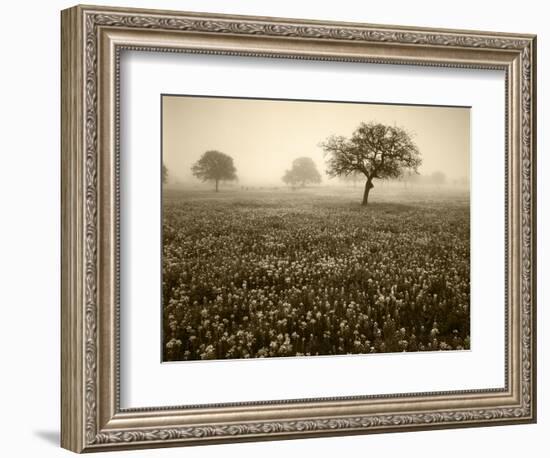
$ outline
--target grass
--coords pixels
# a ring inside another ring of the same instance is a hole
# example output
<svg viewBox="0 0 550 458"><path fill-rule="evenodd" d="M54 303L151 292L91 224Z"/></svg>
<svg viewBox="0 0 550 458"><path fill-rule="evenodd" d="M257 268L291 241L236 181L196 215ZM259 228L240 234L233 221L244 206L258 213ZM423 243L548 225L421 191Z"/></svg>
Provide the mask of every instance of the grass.
<svg viewBox="0 0 550 458"><path fill-rule="evenodd" d="M218 193L205 189L165 189L163 199L163 327L165 360L213 359L460 349L469 348L469 194L455 190L415 190L392 187L374 188L368 208L360 205L362 188L327 187L291 191L283 188L245 189L235 187Z"/></svg>

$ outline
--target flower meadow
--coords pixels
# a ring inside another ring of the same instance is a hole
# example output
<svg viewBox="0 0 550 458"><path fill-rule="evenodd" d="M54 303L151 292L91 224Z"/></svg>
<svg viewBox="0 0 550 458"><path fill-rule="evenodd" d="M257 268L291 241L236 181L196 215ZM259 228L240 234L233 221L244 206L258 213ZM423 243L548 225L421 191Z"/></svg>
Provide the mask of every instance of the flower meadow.
<svg viewBox="0 0 550 458"><path fill-rule="evenodd" d="M470 276L469 207L467 199L433 198L409 202L375 201L365 209L346 194L316 191L288 192L274 189L259 191L232 190L218 193L195 191L165 191L163 201L162 295L163 305L163 361L172 361L455 350L470 349Z"/></svg>

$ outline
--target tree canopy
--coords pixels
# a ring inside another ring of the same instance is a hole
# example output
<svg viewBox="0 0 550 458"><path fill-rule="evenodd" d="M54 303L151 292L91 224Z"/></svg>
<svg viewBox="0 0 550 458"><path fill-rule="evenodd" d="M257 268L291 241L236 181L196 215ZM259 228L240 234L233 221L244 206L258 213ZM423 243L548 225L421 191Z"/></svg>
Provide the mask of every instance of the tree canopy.
<svg viewBox="0 0 550 458"><path fill-rule="evenodd" d="M321 183L321 176L313 160L308 157L299 157L293 161L291 169L285 171L282 181L286 184L295 187L299 185L303 187L310 183L313 184Z"/></svg>
<svg viewBox="0 0 550 458"><path fill-rule="evenodd" d="M327 159L327 174L332 177L345 176L358 172L364 175L366 179L362 205L367 205L369 192L374 186L372 182L376 179L385 179L398 178L407 170L417 172L422 160L418 148L407 131L400 127L384 125L380 123L371 122L360 124L349 139L343 136L331 136L321 144Z"/></svg>
<svg viewBox="0 0 550 458"><path fill-rule="evenodd" d="M215 182L215 189L218 193L220 181L231 181L237 179L236 170L232 157L215 150L208 150L201 157L191 168L193 175L204 182L209 181Z"/></svg>

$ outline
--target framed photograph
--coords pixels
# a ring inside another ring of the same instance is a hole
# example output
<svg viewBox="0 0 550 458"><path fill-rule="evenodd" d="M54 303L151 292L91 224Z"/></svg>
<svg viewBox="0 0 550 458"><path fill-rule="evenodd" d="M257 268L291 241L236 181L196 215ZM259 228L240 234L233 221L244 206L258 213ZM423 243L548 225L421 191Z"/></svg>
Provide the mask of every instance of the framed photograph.
<svg viewBox="0 0 550 458"><path fill-rule="evenodd" d="M83 6L62 11L62 447L81 452L536 422L536 161L536 36L529 35Z"/></svg>

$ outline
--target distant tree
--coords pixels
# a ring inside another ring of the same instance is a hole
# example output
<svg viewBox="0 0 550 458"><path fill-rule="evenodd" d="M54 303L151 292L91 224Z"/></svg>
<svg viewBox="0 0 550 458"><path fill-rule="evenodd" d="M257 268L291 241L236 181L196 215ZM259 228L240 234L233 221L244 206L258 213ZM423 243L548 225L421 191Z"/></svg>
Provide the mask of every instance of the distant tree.
<svg viewBox="0 0 550 458"><path fill-rule="evenodd" d="M378 123L371 122L369 123L361 123L349 139L342 136L331 136L321 144L327 158L327 174L332 177L345 176L355 172L359 172L364 175L366 179L362 203L365 207L368 203L369 191L374 187L373 179L392 179L399 178L407 170L417 171L422 162L420 153L410 134L402 128L390 126Z"/></svg>
<svg viewBox="0 0 550 458"><path fill-rule="evenodd" d="M435 171L437 172L433 172L430 176L430 182L438 187L445 184L446 182L446 176L443 172L439 171Z"/></svg>
<svg viewBox="0 0 550 458"><path fill-rule="evenodd" d="M303 187L310 183L313 184L321 183L321 176L318 171L316 166L312 159L308 157L301 157L294 160L290 170L286 170L282 180L285 184L295 187L299 185Z"/></svg>
<svg viewBox="0 0 550 458"><path fill-rule="evenodd" d="M162 184L166 184L168 179L168 171L167 167L166 167L163 162L162 167Z"/></svg>
<svg viewBox="0 0 550 458"><path fill-rule="evenodd" d="M283 174L282 180L285 184L292 187L293 188L295 188L298 182L298 181L295 175L292 170L291 168L290 170L286 170L284 176Z"/></svg>
<svg viewBox="0 0 550 458"><path fill-rule="evenodd" d="M229 156L216 150L208 150L201 157L191 168L193 175L204 182L209 181L215 182L215 191L218 192L220 181L231 181L237 179L236 173L236 169L233 163L233 159Z"/></svg>

